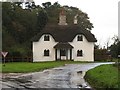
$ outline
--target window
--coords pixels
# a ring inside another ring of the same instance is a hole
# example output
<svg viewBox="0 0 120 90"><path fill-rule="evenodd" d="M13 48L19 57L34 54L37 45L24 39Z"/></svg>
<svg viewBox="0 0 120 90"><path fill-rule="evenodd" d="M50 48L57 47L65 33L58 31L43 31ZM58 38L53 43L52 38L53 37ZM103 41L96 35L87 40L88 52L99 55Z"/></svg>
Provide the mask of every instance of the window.
<svg viewBox="0 0 120 90"><path fill-rule="evenodd" d="M45 35L44 37L44 41L49 41L49 35Z"/></svg>
<svg viewBox="0 0 120 90"><path fill-rule="evenodd" d="M44 50L44 56L49 56L49 50Z"/></svg>
<svg viewBox="0 0 120 90"><path fill-rule="evenodd" d="M83 41L83 37L84 36L80 35L77 37L77 41Z"/></svg>
<svg viewBox="0 0 120 90"><path fill-rule="evenodd" d="M60 55L62 56L66 56L66 50L62 49L60 51Z"/></svg>
<svg viewBox="0 0 120 90"><path fill-rule="evenodd" d="M77 56L83 56L83 51L81 50L77 50Z"/></svg>

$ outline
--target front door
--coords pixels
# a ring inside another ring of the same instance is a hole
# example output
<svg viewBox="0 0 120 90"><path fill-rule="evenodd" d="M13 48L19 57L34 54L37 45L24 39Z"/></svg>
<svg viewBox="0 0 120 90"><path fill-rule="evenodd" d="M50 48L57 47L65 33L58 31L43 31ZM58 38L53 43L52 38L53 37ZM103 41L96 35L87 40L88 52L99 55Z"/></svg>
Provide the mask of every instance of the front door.
<svg viewBox="0 0 120 90"><path fill-rule="evenodd" d="M55 52L55 56L56 60L69 60L67 59L71 60L72 58L72 49L56 49Z"/></svg>
<svg viewBox="0 0 120 90"><path fill-rule="evenodd" d="M65 49L60 49L60 59L62 60L66 60L67 59L66 55L67 57L67 50Z"/></svg>

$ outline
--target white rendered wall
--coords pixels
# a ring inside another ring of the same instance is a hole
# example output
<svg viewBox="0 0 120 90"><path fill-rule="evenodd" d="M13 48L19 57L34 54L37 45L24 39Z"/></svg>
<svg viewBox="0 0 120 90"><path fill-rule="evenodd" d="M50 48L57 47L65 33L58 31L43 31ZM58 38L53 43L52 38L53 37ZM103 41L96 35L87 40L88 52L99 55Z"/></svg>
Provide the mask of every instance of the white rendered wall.
<svg viewBox="0 0 120 90"><path fill-rule="evenodd" d="M94 43L92 42L88 42L85 36L83 36L83 41L77 41L77 37L78 35L72 40L74 41L69 43L74 47L72 50L72 57L74 60L75 61L94 61ZM82 50L83 52L83 56L79 56L78 58L77 54L77 50Z"/></svg>
<svg viewBox="0 0 120 90"><path fill-rule="evenodd" d="M55 42L51 35L49 35L50 37L49 36L50 41L44 41L44 35L42 35L42 36L38 42L33 42L33 62L37 62L46 61L55 61L55 49L53 47L58 43L56 42ZM47 51L49 48L49 56L44 56L44 52L45 48ZM47 35L47 34L46 33L46 35Z"/></svg>
<svg viewBox="0 0 120 90"><path fill-rule="evenodd" d="M54 46L59 42L55 42L55 40L51 37L53 36L49 35L50 37L50 41L44 41L44 35L43 35L38 42L33 42L33 62L49 61L55 61L55 51ZM72 59L74 59L74 61L94 61L94 43L92 42L88 42L86 38L83 36L83 41L77 41L77 38L78 34L73 40L73 42L69 42L74 48L72 50ZM77 57L77 50L83 50L83 56L81 57L79 57L81 56ZM44 56L44 51L45 49L50 51L49 56ZM61 51L57 50L57 58L60 58L60 52ZM70 53L70 50L68 50L68 60L70 56L69 57ZM61 57L64 58L66 57Z"/></svg>

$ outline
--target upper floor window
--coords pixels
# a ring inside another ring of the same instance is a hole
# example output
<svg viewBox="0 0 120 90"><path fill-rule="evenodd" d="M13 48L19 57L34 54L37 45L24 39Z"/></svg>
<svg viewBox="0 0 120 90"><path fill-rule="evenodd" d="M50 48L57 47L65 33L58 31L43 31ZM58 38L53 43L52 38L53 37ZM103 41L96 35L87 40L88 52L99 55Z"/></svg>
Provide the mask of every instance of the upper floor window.
<svg viewBox="0 0 120 90"><path fill-rule="evenodd" d="M82 35L78 35L77 40L78 41L83 41L83 36Z"/></svg>
<svg viewBox="0 0 120 90"><path fill-rule="evenodd" d="M49 50L44 50L44 56L49 56Z"/></svg>
<svg viewBox="0 0 120 90"><path fill-rule="evenodd" d="M45 35L44 37L44 41L50 41L50 39L49 35Z"/></svg>
<svg viewBox="0 0 120 90"><path fill-rule="evenodd" d="M77 50L77 56L83 56L83 51L81 50Z"/></svg>

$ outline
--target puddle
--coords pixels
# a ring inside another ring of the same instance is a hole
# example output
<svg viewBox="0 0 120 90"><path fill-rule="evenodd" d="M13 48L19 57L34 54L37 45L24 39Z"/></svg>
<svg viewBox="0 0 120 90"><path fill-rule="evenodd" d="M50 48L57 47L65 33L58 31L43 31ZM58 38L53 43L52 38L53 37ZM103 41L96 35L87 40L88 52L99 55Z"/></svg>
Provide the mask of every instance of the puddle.
<svg viewBox="0 0 120 90"><path fill-rule="evenodd" d="M82 74L83 71L77 71L78 74Z"/></svg>
<svg viewBox="0 0 120 90"><path fill-rule="evenodd" d="M64 69L61 68L57 68L59 69L55 68L54 70L59 70L59 71Z"/></svg>
<svg viewBox="0 0 120 90"><path fill-rule="evenodd" d="M26 83L31 82L32 78L32 76L30 75L28 76L24 76L14 79L17 81L21 83Z"/></svg>

